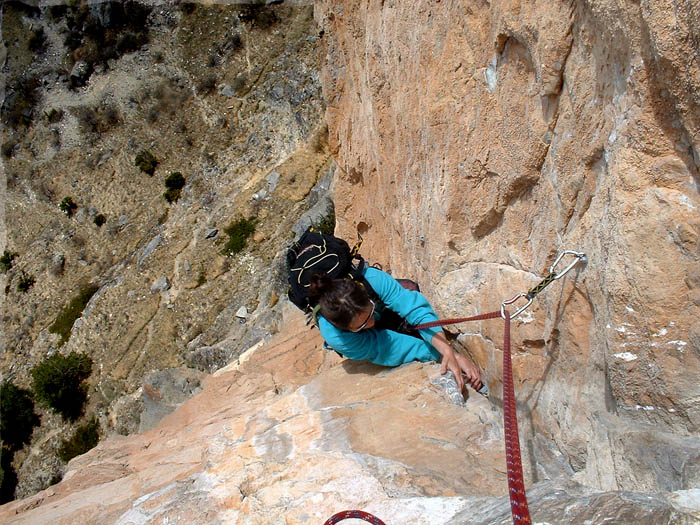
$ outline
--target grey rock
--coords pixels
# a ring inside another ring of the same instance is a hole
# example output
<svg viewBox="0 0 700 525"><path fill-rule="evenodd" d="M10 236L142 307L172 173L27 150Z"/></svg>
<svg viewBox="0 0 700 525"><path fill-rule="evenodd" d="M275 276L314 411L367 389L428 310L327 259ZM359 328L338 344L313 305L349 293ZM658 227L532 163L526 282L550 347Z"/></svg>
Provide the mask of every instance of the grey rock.
<svg viewBox="0 0 700 525"><path fill-rule="evenodd" d="M64 254L60 253L56 253L53 258L51 264L51 272L55 275L57 275L64 271L63 270L65 265L65 258Z"/></svg>
<svg viewBox="0 0 700 525"><path fill-rule="evenodd" d="M128 217L125 215L123 215L119 217L118 222L118 226L121 228L127 225L128 221Z"/></svg>
<svg viewBox="0 0 700 525"><path fill-rule="evenodd" d="M267 176L266 180L268 184L268 189L270 193L274 192L280 179L280 175L277 171L273 171Z"/></svg>
<svg viewBox="0 0 700 525"><path fill-rule="evenodd" d="M151 240L148 244L144 249L138 260L138 265L140 266L146 258L154 252L160 245L163 241L163 237L161 233ZM121 218L120 221L121 224Z"/></svg>
<svg viewBox="0 0 700 525"><path fill-rule="evenodd" d="M91 73L91 66L86 62L81 60L75 63L72 69L70 74L70 78L71 84L77 87L83 86L89 78Z"/></svg>
<svg viewBox="0 0 700 525"><path fill-rule="evenodd" d="M258 192L253 194L252 199L256 201L259 201L264 199L268 194L267 190L263 189Z"/></svg>
<svg viewBox="0 0 700 525"><path fill-rule="evenodd" d="M235 97L236 95L233 89L230 85L224 84L222 84L220 88L220 93L222 96L229 97Z"/></svg>
<svg viewBox="0 0 700 525"><path fill-rule="evenodd" d="M185 358L187 364L190 366L207 373L211 373L224 366L229 363L229 352L222 348L210 346L202 346L188 353Z"/></svg>
<svg viewBox="0 0 700 525"><path fill-rule="evenodd" d="M454 375L451 370L444 375L442 375L435 378L431 379L431 383L443 389L451 402L456 405L464 407L466 404L464 397L459 389Z"/></svg>
<svg viewBox="0 0 700 525"><path fill-rule="evenodd" d="M206 232L205 237L206 239L210 239L215 238L218 234L218 229L212 228L214 229L210 229Z"/></svg>
<svg viewBox="0 0 700 525"><path fill-rule="evenodd" d="M674 508L662 495L624 491L604 492L559 478L539 483L528 489L527 494L529 510L534 523L629 523L649 525L672 523L692 524L697 522L693 515ZM464 510L453 516L447 525L462 525L466 523L484 525L503 525L512 523L510 504L508 497L501 498L481 498L473 500Z"/></svg>
<svg viewBox="0 0 700 525"><path fill-rule="evenodd" d="M99 166L106 162L112 155L112 151L110 150L103 154L100 159L97 163L97 166Z"/></svg>
<svg viewBox="0 0 700 525"><path fill-rule="evenodd" d="M166 276L164 275L155 280L150 289L151 293L154 293L166 291L170 288L170 284Z"/></svg>
<svg viewBox="0 0 700 525"><path fill-rule="evenodd" d="M174 368L157 371L144 378L143 399L143 411L140 417L139 432L143 432L151 429L163 418L201 389L200 385L203 373L193 369L184 367L180 368Z"/></svg>
<svg viewBox="0 0 700 525"><path fill-rule="evenodd" d="M292 228L292 230L298 238L302 234L311 226L320 222L334 210L334 204L328 195L324 195L319 202L317 202L315 206L301 216Z"/></svg>
<svg viewBox="0 0 700 525"><path fill-rule="evenodd" d="M330 187L335 175L335 164L328 171L309 192L309 208L314 207L317 202L329 193Z"/></svg>

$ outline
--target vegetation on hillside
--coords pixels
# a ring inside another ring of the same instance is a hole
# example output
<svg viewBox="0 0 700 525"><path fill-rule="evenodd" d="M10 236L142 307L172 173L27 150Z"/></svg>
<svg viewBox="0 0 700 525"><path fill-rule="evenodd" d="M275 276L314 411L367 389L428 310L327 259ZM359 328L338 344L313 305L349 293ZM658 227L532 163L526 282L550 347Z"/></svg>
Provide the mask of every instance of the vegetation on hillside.
<svg viewBox="0 0 700 525"><path fill-rule="evenodd" d="M91 284L81 289L80 291L63 310L49 328L49 332L57 334L60 336L59 346L63 344L69 339L73 325L77 319L81 317L83 311L90 299L99 288L97 285Z"/></svg>
<svg viewBox="0 0 700 525"><path fill-rule="evenodd" d="M33 388L37 400L63 416L65 420L76 421L82 414L84 405L87 400L87 386L83 383L90 375L92 367L92 361L89 356L73 352L67 356L57 353L47 358L41 363L32 369L31 374L33 381Z"/></svg>

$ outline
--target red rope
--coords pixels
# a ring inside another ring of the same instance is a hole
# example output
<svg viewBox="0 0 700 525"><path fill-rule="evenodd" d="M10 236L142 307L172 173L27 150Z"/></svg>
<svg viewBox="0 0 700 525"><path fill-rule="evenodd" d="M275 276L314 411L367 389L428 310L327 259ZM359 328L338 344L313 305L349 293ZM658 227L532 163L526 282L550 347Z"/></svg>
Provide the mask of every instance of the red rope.
<svg viewBox="0 0 700 525"><path fill-rule="evenodd" d="M334 515L327 520L324 525L333 525L338 522L347 519L355 518L356 519L361 519L374 525L385 525L385 523L381 520L375 516L366 512L361 511L357 510L346 510L338 513Z"/></svg>
<svg viewBox="0 0 700 525"><path fill-rule="evenodd" d="M517 525L527 525L531 524L524 484L520 450L515 399L513 383L511 357L510 324L510 313L505 310L504 348L503 353L503 392L505 443L506 458L509 492L513 522Z"/></svg>
<svg viewBox="0 0 700 525"><path fill-rule="evenodd" d="M420 330L438 326L442 326L445 325L471 321L485 320L497 318L501 317L500 311L492 312L471 317L463 318L454 318L435 321L421 324L414 327L412 327L416 330Z"/></svg>
<svg viewBox="0 0 700 525"><path fill-rule="evenodd" d="M524 484L517 421L516 407L512 375L510 325L510 313L504 310L505 320L503 360L503 394L505 446L508 482L512 517L515 525L527 525L531 524ZM485 320L501 317L501 313L498 311L467 318L441 320L422 324L415 327L416 330L469 321Z"/></svg>

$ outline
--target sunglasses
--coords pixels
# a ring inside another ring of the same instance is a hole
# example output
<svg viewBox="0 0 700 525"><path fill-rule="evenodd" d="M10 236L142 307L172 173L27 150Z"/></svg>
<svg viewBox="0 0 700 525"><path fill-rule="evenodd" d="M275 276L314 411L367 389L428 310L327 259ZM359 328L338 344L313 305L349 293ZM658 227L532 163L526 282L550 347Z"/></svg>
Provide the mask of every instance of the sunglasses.
<svg viewBox="0 0 700 525"><path fill-rule="evenodd" d="M371 311L368 316L365 320L358 328L348 330L355 333L363 330L372 318L375 311L375 304L371 299L370 302L372 306L372 307Z"/></svg>

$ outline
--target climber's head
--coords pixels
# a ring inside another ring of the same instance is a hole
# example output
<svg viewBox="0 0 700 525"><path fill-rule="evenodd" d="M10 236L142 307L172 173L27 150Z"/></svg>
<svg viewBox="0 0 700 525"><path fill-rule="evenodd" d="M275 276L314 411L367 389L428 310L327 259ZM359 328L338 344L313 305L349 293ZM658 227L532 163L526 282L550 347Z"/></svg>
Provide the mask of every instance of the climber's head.
<svg viewBox="0 0 700 525"><path fill-rule="evenodd" d="M321 314L336 327L348 331L357 332L374 326L375 320L373 315L375 306L370 299L364 286L357 282L349 279L333 279L324 274L313 274L310 280L310 295L318 298Z"/></svg>

